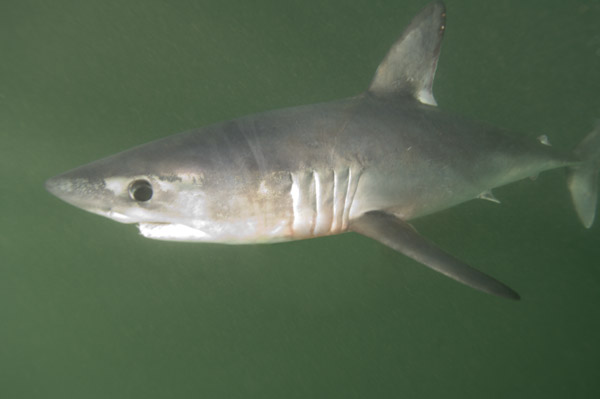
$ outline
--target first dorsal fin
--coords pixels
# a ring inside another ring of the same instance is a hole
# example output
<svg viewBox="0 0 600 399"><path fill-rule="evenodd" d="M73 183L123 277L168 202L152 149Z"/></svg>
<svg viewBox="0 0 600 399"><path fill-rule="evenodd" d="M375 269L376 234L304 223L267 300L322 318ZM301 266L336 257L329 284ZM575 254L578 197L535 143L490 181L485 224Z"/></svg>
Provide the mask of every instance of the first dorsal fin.
<svg viewBox="0 0 600 399"><path fill-rule="evenodd" d="M378 68L369 89L372 94L383 97L396 96L410 96L424 104L437 105L432 92L432 87L445 26L446 13L444 4L440 1L435 1L426 6L412 21L400 38L392 47Z"/></svg>

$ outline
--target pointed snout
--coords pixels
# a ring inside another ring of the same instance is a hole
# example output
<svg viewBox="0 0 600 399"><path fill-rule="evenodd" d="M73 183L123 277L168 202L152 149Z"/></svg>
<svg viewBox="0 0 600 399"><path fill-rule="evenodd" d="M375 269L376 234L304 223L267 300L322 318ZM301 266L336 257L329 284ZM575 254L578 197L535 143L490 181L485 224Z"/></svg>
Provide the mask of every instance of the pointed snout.
<svg viewBox="0 0 600 399"><path fill-rule="evenodd" d="M63 191L64 193L63 187L65 186L64 182L62 182L60 177L59 176L55 176L46 180L44 184L46 190L55 196L62 199Z"/></svg>
<svg viewBox="0 0 600 399"><path fill-rule="evenodd" d="M127 188L127 182L131 179L121 179L125 183L120 183L118 179L112 181L112 185L97 174L90 173L89 168L85 166L64 173L46 180L45 187L50 193L69 204L89 212L106 217L121 223L137 223L141 220L146 221L152 221L142 208L130 205L132 201L129 196L123 193L123 185Z"/></svg>
<svg viewBox="0 0 600 399"><path fill-rule="evenodd" d="M46 190L55 196L59 198L68 202L67 198L72 194L72 186L67 179L63 178L60 174L59 176L55 176L46 180L45 185Z"/></svg>
<svg viewBox="0 0 600 399"><path fill-rule="evenodd" d="M98 198L104 190L104 182L90 179L79 175L76 171L70 171L48 179L45 183L45 188L52 194L62 200L70 204L86 210L98 207Z"/></svg>

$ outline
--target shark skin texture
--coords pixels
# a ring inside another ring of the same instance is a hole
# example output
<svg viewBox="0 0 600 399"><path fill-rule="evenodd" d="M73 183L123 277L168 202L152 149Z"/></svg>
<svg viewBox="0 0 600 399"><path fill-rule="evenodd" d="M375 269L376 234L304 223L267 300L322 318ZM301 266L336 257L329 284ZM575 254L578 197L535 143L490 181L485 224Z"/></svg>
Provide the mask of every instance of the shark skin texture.
<svg viewBox="0 0 600 399"><path fill-rule="evenodd" d="M359 95L327 103L300 106L250 115L157 140L77 168L47 180L46 187L50 193L75 206L120 222L137 224L142 235L151 239L235 244L280 242L353 232L369 237L457 281L484 292L510 299L519 299L519 295L506 285L460 261L420 235L408 222L476 198L498 202L491 189L556 168L567 168L567 183L577 213L585 228L592 226L596 211L598 171L600 167L600 126L596 127L573 151L560 151L550 146L546 137L528 141L504 130L447 113L438 108L432 90L442 40L446 27L446 8L440 0L426 6L412 21L379 66L369 88Z"/></svg>

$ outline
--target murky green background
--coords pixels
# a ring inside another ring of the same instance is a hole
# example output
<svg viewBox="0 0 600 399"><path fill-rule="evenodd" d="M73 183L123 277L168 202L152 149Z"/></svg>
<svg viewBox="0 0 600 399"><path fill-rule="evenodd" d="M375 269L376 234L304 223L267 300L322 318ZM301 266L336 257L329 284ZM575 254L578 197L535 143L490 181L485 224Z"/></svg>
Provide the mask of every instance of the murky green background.
<svg viewBox="0 0 600 399"><path fill-rule="evenodd" d="M279 1L25 1L7 0L0 5L0 398L429 398L545 398L596 397L600 391L600 223L589 231L578 225L560 170L496 190L501 206L478 200L414 222L419 230L451 252L508 283L523 295L518 303L487 296L453 282L372 241L353 234L308 241L262 246L221 246L150 241L139 236L136 229L78 210L48 195L42 185L46 178L87 162L172 133L258 111L349 96L364 90L384 53L425 2L419 0ZM556 147L573 147L600 115L600 4L596 1L448 0L448 28L434 90L441 107L535 136L545 133Z"/></svg>

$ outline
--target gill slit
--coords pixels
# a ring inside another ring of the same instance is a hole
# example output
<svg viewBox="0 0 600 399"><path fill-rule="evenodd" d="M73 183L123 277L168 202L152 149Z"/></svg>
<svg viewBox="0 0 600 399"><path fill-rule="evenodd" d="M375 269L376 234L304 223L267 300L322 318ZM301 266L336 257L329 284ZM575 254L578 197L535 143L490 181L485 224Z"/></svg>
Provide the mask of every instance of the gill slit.
<svg viewBox="0 0 600 399"><path fill-rule="evenodd" d="M343 232L348 228L350 212L362 170L357 168L347 168L340 170L319 171L315 170L295 173L291 173L292 184L290 193L292 200L292 232L294 236L301 237L318 236Z"/></svg>

